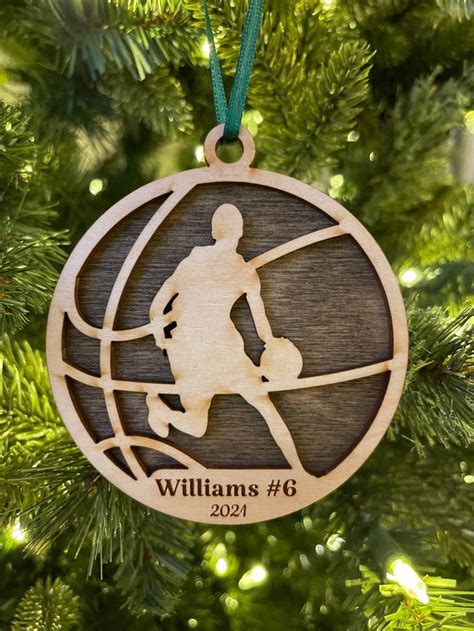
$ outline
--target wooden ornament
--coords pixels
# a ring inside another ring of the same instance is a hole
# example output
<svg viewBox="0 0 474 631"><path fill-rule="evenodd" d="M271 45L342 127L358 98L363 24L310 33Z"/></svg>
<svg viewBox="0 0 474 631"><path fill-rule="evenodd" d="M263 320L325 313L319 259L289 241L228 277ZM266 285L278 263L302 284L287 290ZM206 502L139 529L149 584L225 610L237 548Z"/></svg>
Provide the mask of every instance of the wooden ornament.
<svg viewBox="0 0 474 631"><path fill-rule="evenodd" d="M224 130L219 125L209 133L204 148L207 165L145 185L115 204L86 233L69 258L58 283L49 313L47 347L50 378L57 405L71 436L96 469L127 494L153 508L182 518L211 523L248 523L280 516L309 505L337 487L358 469L380 441L396 409L406 373L408 337L404 306L396 279L382 251L364 227L339 203L309 186L286 176L251 168L255 150L251 136L241 128L242 157L235 163L223 163L215 152Z"/></svg>

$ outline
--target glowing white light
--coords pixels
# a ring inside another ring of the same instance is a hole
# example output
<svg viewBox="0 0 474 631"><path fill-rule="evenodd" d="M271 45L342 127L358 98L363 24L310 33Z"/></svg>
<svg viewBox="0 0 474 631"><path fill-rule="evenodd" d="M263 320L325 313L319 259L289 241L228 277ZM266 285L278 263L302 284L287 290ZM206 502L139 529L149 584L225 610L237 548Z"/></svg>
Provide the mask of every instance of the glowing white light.
<svg viewBox="0 0 474 631"><path fill-rule="evenodd" d="M224 576L226 573L228 569L228 563L226 559L224 558L219 558L216 563L215 569L215 573L219 576Z"/></svg>
<svg viewBox="0 0 474 631"><path fill-rule="evenodd" d="M12 527L10 535L12 539L19 543L25 541L26 537L26 533L21 528L19 523L17 523Z"/></svg>
<svg viewBox="0 0 474 631"><path fill-rule="evenodd" d="M419 275L416 269L411 268L407 270L400 275L400 279L403 284L407 286L413 285L417 280L419 276Z"/></svg>
<svg viewBox="0 0 474 631"><path fill-rule="evenodd" d="M268 573L266 569L263 565L258 564L243 574L239 582L239 588L243 590L247 590L258 586L262 584L266 581L268 577Z"/></svg>
<svg viewBox="0 0 474 631"><path fill-rule="evenodd" d="M231 610L234 610L238 608L239 604L238 600L237 600L229 595L228 594L225 598L224 602L226 607Z"/></svg>
<svg viewBox="0 0 474 631"><path fill-rule="evenodd" d="M338 533L333 533L328 539L326 543L327 548L332 552L337 552L345 543L345 539L341 537Z"/></svg>
<svg viewBox="0 0 474 631"><path fill-rule="evenodd" d="M192 629L196 629L197 628L199 623L198 622L196 619L192 618L189 618L187 622L187 626Z"/></svg>
<svg viewBox="0 0 474 631"><path fill-rule="evenodd" d="M199 145L195 148L194 155L197 162L203 162L204 160L204 152L203 145Z"/></svg>
<svg viewBox="0 0 474 631"><path fill-rule="evenodd" d="M342 174L338 174L333 176L330 178L330 183L332 187L337 188L343 185L344 181L344 178Z"/></svg>
<svg viewBox="0 0 474 631"><path fill-rule="evenodd" d="M397 583L402 587L409 597L417 599L422 604L428 604L429 598L426 585L424 582L412 567L407 562L400 558L391 561L387 574L388 579Z"/></svg>
<svg viewBox="0 0 474 631"><path fill-rule="evenodd" d="M201 45L201 50L202 54L205 58L209 58L210 52L210 48L209 44L207 40L205 40Z"/></svg>
<svg viewBox="0 0 474 631"><path fill-rule="evenodd" d="M99 195L97 194L101 193L104 188L104 181L99 178L95 178L90 181L89 188L89 192L94 196Z"/></svg>
<svg viewBox="0 0 474 631"><path fill-rule="evenodd" d="M251 577L256 583L260 583L264 581L267 577L268 573L264 566L260 565L258 565L251 569Z"/></svg>
<svg viewBox="0 0 474 631"><path fill-rule="evenodd" d="M350 131L347 137L348 142L355 142L359 139L360 135L359 132L355 131Z"/></svg>

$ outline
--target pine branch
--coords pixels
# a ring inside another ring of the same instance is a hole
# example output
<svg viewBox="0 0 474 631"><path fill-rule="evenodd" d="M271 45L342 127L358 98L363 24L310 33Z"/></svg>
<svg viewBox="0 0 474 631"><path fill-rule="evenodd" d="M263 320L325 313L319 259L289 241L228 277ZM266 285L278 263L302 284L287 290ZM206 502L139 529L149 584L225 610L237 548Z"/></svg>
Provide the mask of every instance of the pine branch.
<svg viewBox="0 0 474 631"><path fill-rule="evenodd" d="M156 615L169 610L190 566L191 528L187 523L156 513L136 502L113 487L95 471L69 439L55 409L49 387L44 359L40 353L32 351L26 342L21 345L4 340L0 349L3 368L0 383L0 447L7 455L0 467L0 502L3 519L14 523L18 518L28 533L26 549L37 554L45 552L59 537L76 556L82 548L90 548L90 572L97 559L101 565L114 562L118 567L116 574L117 585L126 597L128 606L137 611L146 610Z"/></svg>
<svg viewBox="0 0 474 631"><path fill-rule="evenodd" d="M370 68L369 63L372 56L366 45L355 42L341 45L317 70L307 73L303 65L298 80L310 87L303 99L294 103L289 102L285 110L285 121L276 134L271 118L268 125L262 123L260 139L270 154L269 162L272 167L295 176L310 178L323 166L336 163L335 155L346 145L348 133L353 129L357 115L362 111L362 105L368 96L368 77ZM304 135L300 133L303 124L306 130ZM257 108L262 109L263 103L257 103ZM295 90L302 89L297 85L292 85Z"/></svg>
<svg viewBox="0 0 474 631"><path fill-rule="evenodd" d="M147 613L154 615L161 615L173 609L178 601L179 591L190 570L193 529L186 522L149 510L143 510L140 519L133 523L127 523L124 534L123 557L114 576L117 586L126 599L125 604L137 617Z"/></svg>
<svg viewBox="0 0 474 631"><path fill-rule="evenodd" d="M24 16L26 24L35 25L36 33L30 32L29 36L38 42L40 37L39 47L45 49L48 45L59 51L57 69L71 78L84 64L91 79L95 80L112 67L116 70L128 70L135 79L142 80L157 68L166 65L177 65L193 61L198 53L201 33L192 26L190 13L184 9L181 2L171 0L150 5L142 5L136 2L97 0L87 1L83 0L73 3L63 0L41 0L28 9L29 14Z"/></svg>
<svg viewBox="0 0 474 631"><path fill-rule="evenodd" d="M27 458L39 451L40 446L55 440L65 434L57 413L50 390L46 366L41 353L32 350L27 341L20 344L12 342L5 336L0 342L0 438L11 449L21 450ZM40 461L34 460L31 464L36 464Z"/></svg>
<svg viewBox="0 0 474 631"><path fill-rule="evenodd" d="M472 0L442 0L419 2L412 0L343 0L343 4L352 19L357 23L362 35L377 53L374 59L374 65L376 69L398 68L396 81L403 85L409 85L419 74L433 68L437 65L448 65L454 61L461 61L468 58L473 49L474 24L472 20ZM395 77L381 74L376 79L377 84L381 79L385 93L391 90L390 84Z"/></svg>
<svg viewBox="0 0 474 631"><path fill-rule="evenodd" d="M465 77L458 81L452 79L441 85L436 85L434 76L417 81L407 97L400 96L380 134L377 145L373 150L373 163L368 169L369 177L361 197L357 202L364 210L364 217L369 224L377 227L377 231L384 231L386 225L396 217L403 221L404 215L415 210L421 205L429 204L443 187L452 184L452 178L449 172L451 149L448 133L455 125L461 123L465 108L469 102L470 87L474 79L473 70L467 68Z"/></svg>
<svg viewBox="0 0 474 631"><path fill-rule="evenodd" d="M418 629L422 630L447 629L471 629L474 619L474 592L457 588L457 581L438 577L422 576L427 588L427 593L430 600L428 604L423 605L413 598L408 597L398 585L390 584L380 584L379 576L369 568L361 565L360 571L363 578L347 581L349 587L359 586L361 590L362 610L366 616L350 629L365 630L368 622L372 628L388 631L393 631L401 629Z"/></svg>
<svg viewBox="0 0 474 631"><path fill-rule="evenodd" d="M397 258L404 259L403 267L417 267L422 269L428 266L449 261L468 261L471 257L470 236L472 232L471 217L474 217L474 191L468 188L457 185L443 189L431 204L419 209L417 213L422 221L419 231L407 231L405 238L399 242L397 250Z"/></svg>
<svg viewBox="0 0 474 631"><path fill-rule="evenodd" d="M370 564L374 557L369 549L361 547L361 541L368 537L372 528L378 524L402 542L402 546L416 564L432 568L430 572L443 574L449 566L448 561L452 561L469 571L474 565L474 540L471 532L465 525L470 523L474 493L474 485L470 483L469 450L453 447L449 449L439 446L427 448L422 457L414 450L409 451L405 445L391 445L386 440L357 474L345 483L334 496L327 497L311 511L318 527L327 529L329 516L331 530L345 539L346 558L335 558L334 565L329 571L337 573L341 562L345 567L346 576L357 569L360 564Z"/></svg>
<svg viewBox="0 0 474 631"><path fill-rule="evenodd" d="M367 25L369 23L378 24L386 19L392 18L404 12L415 4L414 0L343 0L344 3L358 21Z"/></svg>
<svg viewBox="0 0 474 631"><path fill-rule="evenodd" d="M473 347L469 326L472 316L472 309L466 309L454 318L447 318L442 309L421 309L411 308L409 312L410 346L410 361L405 390L394 421L390 427L389 436L393 438L398 435L404 436L410 440L422 454L424 447L439 443L447 447L451 445L469 445L474 438L470 405L471 387L470 372L472 368Z"/></svg>
<svg viewBox="0 0 474 631"><path fill-rule="evenodd" d="M114 580L126 599L126 605L139 616L148 613L159 616L173 608L177 594L191 566L192 531L190 524L150 510L119 491L98 474L70 442L63 441L43 450L41 465L31 468L23 466L6 469L4 475L11 486L27 485L20 502L10 510L28 532L26 549L37 554L46 551L51 543L61 538L71 553L78 555L81 549L90 548L89 572L93 571L95 561L99 562L101 573L104 565L113 563L116 568Z"/></svg>
<svg viewBox="0 0 474 631"><path fill-rule="evenodd" d="M68 585L57 577L53 582L49 576L45 581L38 580L35 585L28 590L19 604L12 626L12 631L69 631L78 628L80 621L80 604L79 599Z"/></svg>
<svg viewBox="0 0 474 631"><path fill-rule="evenodd" d="M112 76L106 82L105 89L119 115L142 122L149 129L160 136L168 138L175 138L178 133L189 133L193 130L192 111L191 105L187 102L183 88L177 78L173 77L168 68L159 68L152 74L139 83L124 74Z"/></svg>
<svg viewBox="0 0 474 631"><path fill-rule="evenodd" d="M465 20L469 20L473 16L474 12L474 2L471 0L435 0L438 7L443 11L456 18L460 21Z"/></svg>
<svg viewBox="0 0 474 631"><path fill-rule="evenodd" d="M28 127L28 122L16 108L0 106L0 300L0 331L13 332L27 322L31 313L42 312L48 303L58 275L58 266L65 260L61 246L65 241L65 233L53 230L50 225L56 215L46 197L46 193L43 189L42 167L35 139Z"/></svg>

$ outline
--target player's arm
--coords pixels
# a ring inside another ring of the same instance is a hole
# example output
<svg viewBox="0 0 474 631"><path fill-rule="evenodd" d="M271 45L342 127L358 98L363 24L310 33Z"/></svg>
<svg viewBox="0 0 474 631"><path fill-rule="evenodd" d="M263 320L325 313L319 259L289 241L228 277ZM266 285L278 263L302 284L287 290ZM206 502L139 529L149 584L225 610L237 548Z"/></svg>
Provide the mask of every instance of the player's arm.
<svg viewBox="0 0 474 631"><path fill-rule="evenodd" d="M164 314L165 308L171 300L177 293L173 277L172 275L165 281L156 295L150 307L150 321L159 318L169 320L171 312Z"/></svg>
<svg viewBox="0 0 474 631"><path fill-rule="evenodd" d="M256 271L253 270L248 279L244 288L249 306L255 325L257 333L260 338L265 344L273 338L271 327L265 312L265 307L261 295L261 285L259 277Z"/></svg>

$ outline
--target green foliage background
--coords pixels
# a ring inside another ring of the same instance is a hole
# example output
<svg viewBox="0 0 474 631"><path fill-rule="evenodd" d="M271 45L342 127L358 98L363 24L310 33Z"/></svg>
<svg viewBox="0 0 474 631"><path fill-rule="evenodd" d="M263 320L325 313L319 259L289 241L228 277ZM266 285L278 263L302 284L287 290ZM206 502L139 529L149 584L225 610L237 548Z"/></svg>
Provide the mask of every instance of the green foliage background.
<svg viewBox="0 0 474 631"><path fill-rule="evenodd" d="M469 240L472 230L474 163L474 4L469 0L279 0L267 1L244 122L257 140L257 165L296 176L331 194L359 217L381 244L404 285L410 324L410 365L404 396L388 435L360 471L329 497L300 513L254 526L223 528L192 525L146 509L110 486L83 458L67 436L51 397L43 355L45 312L66 254L87 227L115 201L149 180L200 165L200 144L214 122L201 2L186 0L2 0L0 7L0 324L3 334L0 357L0 629L62 631L78 629L239 631L243 630L470 629L474 627L472 590L474 562L472 441L473 431L469 389L472 358L470 289L474 265ZM247 4L243 0L211 2L211 16L227 86L233 76ZM406 558L426 580L430 602L425 606L386 577L388 560L396 556ZM243 578L257 566L261 577L252 587Z"/></svg>

